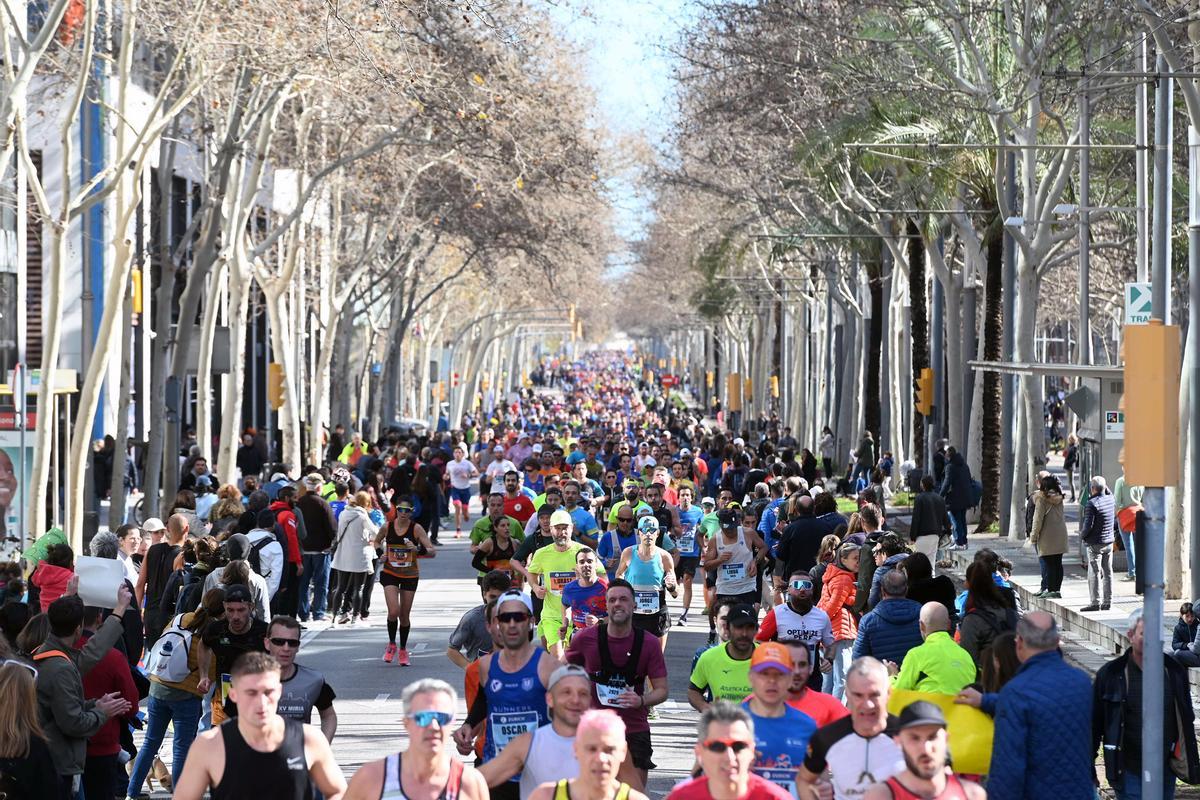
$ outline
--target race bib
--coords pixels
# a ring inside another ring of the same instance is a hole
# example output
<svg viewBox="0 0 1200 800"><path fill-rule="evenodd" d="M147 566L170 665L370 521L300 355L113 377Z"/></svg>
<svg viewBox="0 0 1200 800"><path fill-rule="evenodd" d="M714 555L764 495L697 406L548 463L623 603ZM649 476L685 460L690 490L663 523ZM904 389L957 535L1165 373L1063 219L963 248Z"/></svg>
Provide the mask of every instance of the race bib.
<svg viewBox="0 0 1200 800"><path fill-rule="evenodd" d="M416 552L416 548L406 545L396 545L388 544L386 552L386 557L389 568L398 569L409 568L413 566Z"/></svg>
<svg viewBox="0 0 1200 800"><path fill-rule="evenodd" d="M642 614L657 614L660 609L660 600L659 589L652 587L634 586L635 608L635 613Z"/></svg>
<svg viewBox="0 0 1200 800"><path fill-rule="evenodd" d="M693 551L695 544L695 525L682 525L682 533L677 543L677 546L680 553L689 553Z"/></svg>
<svg viewBox="0 0 1200 800"><path fill-rule="evenodd" d="M720 577L726 581L738 581L744 579L746 575L746 565L742 563L728 562L720 566Z"/></svg>
<svg viewBox="0 0 1200 800"><path fill-rule="evenodd" d="M524 733L534 731L538 726L538 715L536 711L525 711L527 712L493 713L489 715L489 729L492 733L493 739L497 753L504 749L511 740Z"/></svg>
<svg viewBox="0 0 1200 800"><path fill-rule="evenodd" d="M796 786L796 769L765 768L753 767L751 771L766 780L782 788L786 791L793 797L798 797Z"/></svg>
<svg viewBox="0 0 1200 800"><path fill-rule="evenodd" d="M549 590L557 595L561 595L562 590L565 586L576 578L575 571L552 572L548 573L549 585Z"/></svg>
<svg viewBox="0 0 1200 800"><path fill-rule="evenodd" d="M602 706L611 707L621 707L615 702L616 698L623 694L629 687L619 678L613 678L610 683L600 682L596 682L595 685L598 700Z"/></svg>

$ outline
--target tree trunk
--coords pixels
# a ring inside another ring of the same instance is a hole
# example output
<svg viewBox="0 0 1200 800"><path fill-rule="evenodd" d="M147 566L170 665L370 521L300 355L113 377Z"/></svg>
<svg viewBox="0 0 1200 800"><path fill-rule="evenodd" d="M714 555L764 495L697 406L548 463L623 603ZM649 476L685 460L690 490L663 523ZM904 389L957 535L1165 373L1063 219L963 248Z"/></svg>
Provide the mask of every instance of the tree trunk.
<svg viewBox="0 0 1200 800"><path fill-rule="evenodd" d="M213 400L213 375L212 364L217 323L220 310L220 299L226 295L226 271L222 265L212 274L211 289L206 298L199 328L199 349L196 376L196 395L197 399L196 438L201 454L210 460L213 456L212 450L213 432L211 408ZM234 358L242 358L242 351L234 350ZM229 391L240 390L231 386Z"/></svg>
<svg viewBox="0 0 1200 800"><path fill-rule="evenodd" d="M1024 501L1041 461L1045 459L1044 434L1041 411L1042 407L1040 394L1041 376L1021 375L1019 381L1018 404L1022 413L1022 423L1014 430L1014 463L1012 491L1009 513L1011 520L1023 519ZM1031 258L1028 264L1019 253L1015 312L1015 361L1029 363L1036 361L1036 306L1039 283L1035 265L1040 261ZM1017 526L1018 538L1023 538L1024 526Z"/></svg>
<svg viewBox="0 0 1200 800"><path fill-rule="evenodd" d="M250 288L249 264L237 262L245 257L244 252L235 252L229 265L229 285L230 341L234 356L231 360L231 368L228 378L230 389L226 392L222 409L222 422L217 463L217 479L219 484L233 483L236 469L236 452L239 447L245 377L245 359L239 355L245 351L246 343Z"/></svg>
<svg viewBox="0 0 1200 800"><path fill-rule="evenodd" d="M881 266L876 256L872 255L864 266L868 277L868 287L870 302L870 326L866 337L867 349L865 360L865 370L863 396L864 412L864 425L882 449L884 445L880 432L882 411L880 399L881 395L881 361L883 338L884 315L883 280L880 273Z"/></svg>
<svg viewBox="0 0 1200 800"><path fill-rule="evenodd" d="M910 313L912 383L913 389L912 457L918 468L925 469L925 417L917 409L917 386L921 371L930 366L928 309L927 305L925 249L920 230L912 219L906 219L906 227L908 250Z"/></svg>
<svg viewBox="0 0 1200 800"><path fill-rule="evenodd" d="M128 417L131 400L131 381L132 319L133 309L131 292L126 297L124 302L122 331L120 344L121 352L118 410L114 433L115 444L109 491L110 501L108 527L112 532L125 522L126 497L124 482L126 456L128 452L127 440L128 436Z"/></svg>
<svg viewBox="0 0 1200 800"><path fill-rule="evenodd" d="M1000 473L1002 436L1001 425L1002 386L1000 373L992 371L982 372L981 420L982 424L981 457L981 481L984 488L981 505L980 529L984 529L999 519L1000 483L1003 477ZM986 245L986 268L983 325L983 356L986 361L999 362L1003 357L1003 236L997 232Z"/></svg>

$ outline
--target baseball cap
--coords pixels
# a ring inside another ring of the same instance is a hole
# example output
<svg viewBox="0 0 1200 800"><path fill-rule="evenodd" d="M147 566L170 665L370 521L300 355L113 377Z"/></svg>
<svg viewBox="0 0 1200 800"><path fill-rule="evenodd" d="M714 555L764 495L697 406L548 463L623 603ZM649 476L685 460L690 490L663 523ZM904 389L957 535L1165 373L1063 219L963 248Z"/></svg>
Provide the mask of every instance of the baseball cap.
<svg viewBox="0 0 1200 800"><path fill-rule="evenodd" d="M741 437L736 437L733 442L735 446L745 446L745 440Z"/></svg>
<svg viewBox="0 0 1200 800"><path fill-rule="evenodd" d="M739 519L737 512L735 510L726 508L718 512L718 519L722 528L727 529L733 529L738 527Z"/></svg>
<svg viewBox="0 0 1200 800"><path fill-rule="evenodd" d="M304 484L307 489L311 491L319 491L324 484L324 478L318 473L312 473L304 478Z"/></svg>
<svg viewBox="0 0 1200 800"><path fill-rule="evenodd" d="M691 456L691 451L687 448L681 448L679 451L679 455L682 457Z"/></svg>
<svg viewBox="0 0 1200 800"><path fill-rule="evenodd" d="M731 607L727 617L727 622L730 627L742 625L753 625L757 626L758 622L756 613L752 605L746 604L738 604Z"/></svg>
<svg viewBox="0 0 1200 800"><path fill-rule="evenodd" d="M640 533L651 532L658 533L660 527L657 520L654 516L648 515L642 517L638 522L637 528Z"/></svg>
<svg viewBox="0 0 1200 800"><path fill-rule="evenodd" d="M500 606L506 602L514 601L521 602L526 608L529 613L533 614L533 607L528 595L518 590L512 589L501 594L497 599L495 608L498 614Z"/></svg>
<svg viewBox="0 0 1200 800"><path fill-rule="evenodd" d="M543 453L543 446L539 443L532 446L531 452L536 453Z"/></svg>
<svg viewBox="0 0 1200 800"><path fill-rule="evenodd" d="M702 498L701 503L702 506L715 506L716 502L713 497L707 496Z"/></svg>
<svg viewBox="0 0 1200 800"><path fill-rule="evenodd" d="M915 701L906 706L899 715L899 728L904 729L917 726L936 725L943 728L947 727L947 722L941 708L936 704L926 701Z"/></svg>
<svg viewBox="0 0 1200 800"><path fill-rule="evenodd" d="M794 664L788 648L778 642L770 641L761 644L755 649L751 659L750 666L751 671L759 672L770 668L774 668L786 673L792 672Z"/></svg>
<svg viewBox="0 0 1200 800"><path fill-rule="evenodd" d="M496 445L495 447L494 445L492 452L495 453L504 453L504 448L500 445Z"/></svg>
<svg viewBox="0 0 1200 800"><path fill-rule="evenodd" d="M269 482L273 483L278 482L286 482L290 480L289 476L283 472L276 472L271 475Z"/></svg>
<svg viewBox="0 0 1200 800"><path fill-rule="evenodd" d="M580 677L590 682L590 677L586 669L576 664L566 664L555 669L550 676L546 687L548 691L553 689L558 682L566 678L573 677Z"/></svg>
<svg viewBox="0 0 1200 800"><path fill-rule="evenodd" d="M164 530L165 526L161 519L156 517L151 517L144 521L141 527L144 532L155 532Z"/></svg>
<svg viewBox="0 0 1200 800"><path fill-rule="evenodd" d="M251 593L245 585L241 584L233 584L225 588L224 602L229 603L253 603L253 598Z"/></svg>
<svg viewBox="0 0 1200 800"><path fill-rule="evenodd" d="M552 513L550 520L550 525L573 525L573 519L570 513L563 509L557 509Z"/></svg>
<svg viewBox="0 0 1200 800"><path fill-rule="evenodd" d="M522 439L526 439L530 438L529 433L525 431L521 431L518 435L518 442Z"/></svg>

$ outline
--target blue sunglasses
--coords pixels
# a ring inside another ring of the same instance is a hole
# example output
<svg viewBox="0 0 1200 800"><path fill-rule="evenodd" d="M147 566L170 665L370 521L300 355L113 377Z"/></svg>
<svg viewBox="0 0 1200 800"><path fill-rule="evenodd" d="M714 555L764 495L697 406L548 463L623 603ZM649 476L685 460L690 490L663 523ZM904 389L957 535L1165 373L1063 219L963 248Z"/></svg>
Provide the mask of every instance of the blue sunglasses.
<svg viewBox="0 0 1200 800"><path fill-rule="evenodd" d="M430 710L426 710L407 714L408 719L414 721L416 725L422 728L428 728L435 720L440 727L446 727L454 719L454 715L450 713Z"/></svg>

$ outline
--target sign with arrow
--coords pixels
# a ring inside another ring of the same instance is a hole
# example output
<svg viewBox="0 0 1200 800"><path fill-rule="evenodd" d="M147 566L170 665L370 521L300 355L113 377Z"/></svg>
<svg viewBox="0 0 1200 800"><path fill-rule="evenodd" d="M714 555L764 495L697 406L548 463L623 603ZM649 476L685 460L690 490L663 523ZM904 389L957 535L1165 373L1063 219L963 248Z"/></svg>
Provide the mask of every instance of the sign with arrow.
<svg viewBox="0 0 1200 800"><path fill-rule="evenodd" d="M1147 282L1130 282L1125 284L1125 325L1148 324L1151 318L1152 302L1151 284Z"/></svg>

